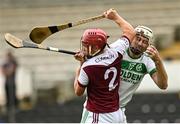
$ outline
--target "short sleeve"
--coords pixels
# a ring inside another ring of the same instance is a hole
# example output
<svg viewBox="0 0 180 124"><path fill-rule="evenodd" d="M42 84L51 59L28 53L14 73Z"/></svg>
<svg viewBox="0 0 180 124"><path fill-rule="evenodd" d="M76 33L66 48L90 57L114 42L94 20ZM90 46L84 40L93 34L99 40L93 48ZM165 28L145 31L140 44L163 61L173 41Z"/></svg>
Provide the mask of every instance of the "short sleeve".
<svg viewBox="0 0 180 124"><path fill-rule="evenodd" d="M124 54L126 50L129 46L129 40L125 37L121 37L121 38L114 42L115 43L110 44L110 47L114 49L122 55Z"/></svg>
<svg viewBox="0 0 180 124"><path fill-rule="evenodd" d="M83 69L84 68L81 68L80 73L78 78L78 82L83 86L87 86L89 81L88 77L86 73Z"/></svg>

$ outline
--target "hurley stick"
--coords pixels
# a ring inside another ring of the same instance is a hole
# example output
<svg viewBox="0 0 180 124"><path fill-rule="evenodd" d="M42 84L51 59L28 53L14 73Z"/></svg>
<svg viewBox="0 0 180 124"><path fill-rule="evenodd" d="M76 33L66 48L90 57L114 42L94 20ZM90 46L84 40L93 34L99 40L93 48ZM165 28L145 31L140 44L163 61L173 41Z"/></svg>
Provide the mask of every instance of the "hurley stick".
<svg viewBox="0 0 180 124"><path fill-rule="evenodd" d="M39 44L41 43L48 37L55 33L65 29L77 26L83 24L94 21L99 20L103 18L105 18L105 16L104 15L100 15L98 16L97 16L81 20L73 23L72 21L72 23L68 23L57 26L53 26L41 27L37 27L35 28L31 31L29 36L31 40L35 43Z"/></svg>
<svg viewBox="0 0 180 124"><path fill-rule="evenodd" d="M44 46L40 44L31 43L24 40L22 40L13 35L9 33L6 33L5 35L5 39L8 44L15 48L33 48L46 50L51 51L63 53L74 55L76 54L75 52L64 50L57 48L46 46Z"/></svg>

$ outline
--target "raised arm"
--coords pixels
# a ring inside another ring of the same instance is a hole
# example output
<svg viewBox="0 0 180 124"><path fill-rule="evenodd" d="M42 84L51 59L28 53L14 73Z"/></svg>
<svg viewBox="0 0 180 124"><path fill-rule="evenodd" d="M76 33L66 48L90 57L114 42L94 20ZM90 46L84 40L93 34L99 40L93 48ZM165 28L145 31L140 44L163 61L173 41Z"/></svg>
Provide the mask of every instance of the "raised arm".
<svg viewBox="0 0 180 124"><path fill-rule="evenodd" d="M153 80L160 89L166 89L168 86L168 77L165 69L161 58L159 54L159 53L155 47L151 45L152 46L148 47L146 51L155 63L156 67L156 72L151 76Z"/></svg>
<svg viewBox="0 0 180 124"><path fill-rule="evenodd" d="M127 37L130 41L131 43L135 35L135 31L132 25L129 23L119 15L115 9L110 9L106 11L105 10L104 14L106 18L112 20L118 24L118 25L121 29L123 34L122 35Z"/></svg>

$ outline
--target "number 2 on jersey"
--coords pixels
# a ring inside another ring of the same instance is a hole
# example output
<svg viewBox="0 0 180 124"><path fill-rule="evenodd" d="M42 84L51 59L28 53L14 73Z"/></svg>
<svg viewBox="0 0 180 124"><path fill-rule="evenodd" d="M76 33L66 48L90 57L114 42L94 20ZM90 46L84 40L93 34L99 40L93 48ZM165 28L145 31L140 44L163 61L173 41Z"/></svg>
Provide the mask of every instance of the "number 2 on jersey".
<svg viewBox="0 0 180 124"><path fill-rule="evenodd" d="M104 78L105 80L111 77L109 77L110 72L113 72L113 76L109 83L109 91L111 91L116 88L116 87L118 84L119 83L114 84L117 74L117 69L114 67L110 67L112 68L107 69L104 75Z"/></svg>

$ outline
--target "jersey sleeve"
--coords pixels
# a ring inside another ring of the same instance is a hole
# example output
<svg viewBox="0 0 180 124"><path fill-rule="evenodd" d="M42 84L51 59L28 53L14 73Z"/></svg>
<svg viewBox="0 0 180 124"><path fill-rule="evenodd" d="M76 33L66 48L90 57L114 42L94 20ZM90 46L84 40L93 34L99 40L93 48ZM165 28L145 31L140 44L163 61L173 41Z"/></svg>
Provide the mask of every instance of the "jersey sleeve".
<svg viewBox="0 0 180 124"><path fill-rule="evenodd" d="M78 82L79 82L81 86L87 86L89 81L88 77L86 73L83 68L81 68L80 73L78 78Z"/></svg>
<svg viewBox="0 0 180 124"><path fill-rule="evenodd" d="M110 47L114 49L122 55L124 54L126 50L129 46L129 42L128 38L124 37L119 38L117 41L113 42L115 43L110 44Z"/></svg>
<svg viewBox="0 0 180 124"><path fill-rule="evenodd" d="M147 65L147 72L151 75L155 73L156 72L156 68L155 64L151 58L148 58Z"/></svg>

